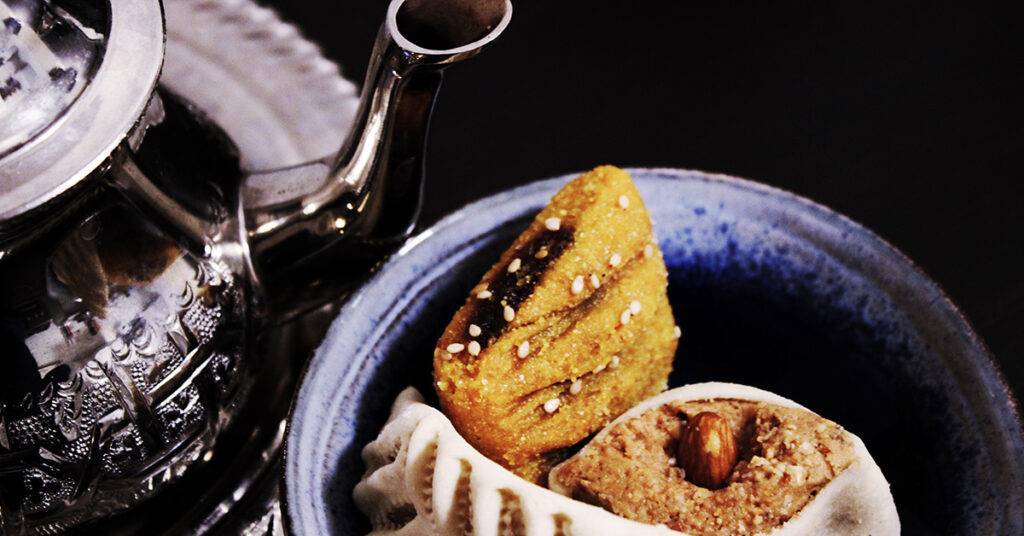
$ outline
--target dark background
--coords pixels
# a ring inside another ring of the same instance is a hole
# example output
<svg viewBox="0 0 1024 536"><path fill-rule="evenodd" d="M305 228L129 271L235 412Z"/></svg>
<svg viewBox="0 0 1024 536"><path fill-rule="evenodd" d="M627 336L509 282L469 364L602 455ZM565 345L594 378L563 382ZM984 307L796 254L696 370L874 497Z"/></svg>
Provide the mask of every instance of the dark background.
<svg viewBox="0 0 1024 536"><path fill-rule="evenodd" d="M801 194L829 206L866 225L907 253L947 290L989 344L1018 395L1024 392L1024 193L1019 163L1024 153L1024 46L1010 5L936 2L759 3L742 9L709 2L517 0L510 29L479 58L449 70L435 113L429 153L425 225L469 201L528 181L611 163L623 166L666 166L708 170L751 178ZM372 41L386 9L384 0L276 0L268 1L340 63L347 78L362 81Z"/></svg>

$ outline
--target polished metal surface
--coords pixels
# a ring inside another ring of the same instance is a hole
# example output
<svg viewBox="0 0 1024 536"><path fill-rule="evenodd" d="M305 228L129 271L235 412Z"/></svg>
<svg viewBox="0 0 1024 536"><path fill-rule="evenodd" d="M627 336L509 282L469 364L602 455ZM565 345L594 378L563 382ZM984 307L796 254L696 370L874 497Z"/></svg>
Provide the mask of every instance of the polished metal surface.
<svg viewBox="0 0 1024 536"><path fill-rule="evenodd" d="M510 21L512 8L508 0L479 2L467 10L465 0L445 0L430 2L392 0L374 46L353 130L335 158L252 176L249 180L282 184L282 191L291 192L291 184L309 184L312 177L328 177L317 190L283 199L266 199L258 206L242 207L244 238L256 277L266 286L271 306L278 310L299 310L319 302L321 295L335 292L324 274L340 271L365 272L387 251L409 236L420 208L424 175L423 156L429 119L444 68L478 54L484 46L498 37ZM416 43L406 34L430 37L434 49ZM309 252L320 252L311 258Z"/></svg>
<svg viewBox="0 0 1024 536"><path fill-rule="evenodd" d="M16 19L24 13L45 11L69 31L80 33L82 37L56 42L45 33L30 33L24 23L18 33L7 38L9 50L17 49L18 57L6 57L0 70L15 69L15 84L32 73L55 72L51 65L63 65L63 69L76 68L63 63L67 45L103 47L90 60L85 49L69 57L84 56L92 73L90 78L80 80L72 90L81 92L76 98L63 100L38 119L39 111L33 98L0 102L4 124L14 125L15 141L3 144L10 152L0 152L0 239L23 220L25 213L50 201L85 180L93 170L102 165L136 125L156 84L163 57L163 21L159 0L104 0L92 3L73 2L68 0L3 0L2 5ZM33 62L19 69L25 59L20 56L30 48ZM10 35L15 24L4 22L6 35ZM31 95L50 94L36 89Z"/></svg>
<svg viewBox="0 0 1024 536"><path fill-rule="evenodd" d="M177 478L207 455L218 433L230 423L258 364L244 353L249 343L245 281L221 260L188 249L114 189L98 189L85 204L51 230L44 231L0 263L0 277L6 284L0 300L0 340L3 384L0 393L0 502L4 532L45 533L64 529L92 518L105 516L135 504ZM176 135L185 130L196 136L186 106L159 95L161 121L150 125L150 136ZM150 166L168 163L145 147L140 159ZM231 168L230 157L209 167L212 172ZM222 173L200 176L211 189ZM207 160L222 159L219 151Z"/></svg>
<svg viewBox="0 0 1024 536"><path fill-rule="evenodd" d="M54 123L0 161L0 274L6 286L0 298L0 534L55 533L97 518L108 518L104 533L155 532L157 519L179 531L254 530L275 525L274 474L287 403L300 360L280 359L290 351L313 346L343 291L360 282L413 228L421 199L425 134L442 68L475 54L508 24L511 5L466 12L451 7L452 14L467 13L464 24L441 23L421 7L394 0L378 38L352 131L337 153L294 166L301 149L278 162L290 166L274 171L249 150L242 153L225 130L254 145L243 127L223 128L188 97L216 106L217 86L198 91L195 77L177 79L193 93L176 95L173 82L156 91L152 81L163 57L162 38L153 39L153 13L160 14L158 2L111 0L108 46L94 77ZM140 48L132 59L117 55L117 36L134 28ZM110 89L108 77L138 68L138 79ZM41 170L24 165L40 155L52 155L55 165ZM203 504L182 513L166 506L185 500ZM436 50L410 40L412 34L446 46ZM311 59L330 87L333 71ZM449 28L471 26L471 41ZM225 519L228 510L245 511L238 522ZM203 0L204 9L222 8L227 2Z"/></svg>
<svg viewBox="0 0 1024 536"><path fill-rule="evenodd" d="M358 105L359 91L356 84L342 77L338 65L324 57L319 48L301 35L300 29L280 19L273 11L250 0L164 0L167 29L166 57L160 84L193 103L225 131L238 148L242 168L251 172L292 166L329 157L337 152L353 120ZM259 196L264 185L268 195L276 191L273 184L257 185L250 179L246 188ZM245 199L246 204L255 203L258 199ZM316 189L315 182L304 187Z"/></svg>
<svg viewBox="0 0 1024 536"><path fill-rule="evenodd" d="M58 118L83 91L104 51L109 24L106 12L101 10L78 9L79 13L72 13L55 5L37 0L2 0L0 6L0 96L0 156L6 155L27 143ZM31 110L31 113L15 113L15 110Z"/></svg>

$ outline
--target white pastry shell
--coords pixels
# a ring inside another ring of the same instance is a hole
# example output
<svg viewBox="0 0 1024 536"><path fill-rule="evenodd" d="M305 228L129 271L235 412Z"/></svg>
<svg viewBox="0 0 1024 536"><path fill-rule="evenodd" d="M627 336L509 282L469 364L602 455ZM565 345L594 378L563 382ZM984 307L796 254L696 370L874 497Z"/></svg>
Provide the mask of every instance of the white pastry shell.
<svg viewBox="0 0 1024 536"><path fill-rule="evenodd" d="M466 442L442 413L423 403L420 394L414 388L407 388L396 400L389 420L377 438L363 449L363 458L368 470L353 492L356 504L371 520L374 535L427 535L470 534L478 536L493 536L519 534L527 536L635 535L644 536L680 534L663 526L647 525L623 518L597 507L576 501L524 480L484 456ZM510 525L514 517L521 518L521 526L514 531Z"/></svg>
<svg viewBox="0 0 1024 536"><path fill-rule="evenodd" d="M558 466L551 471L551 490L538 486L519 477L482 455L465 441L441 412L423 403L420 393L409 387L397 397L388 421L377 438L363 449L363 459L368 469L354 491L355 504L371 519L372 535L430 535L467 534L483 536L523 535L527 536L620 535L650 536L680 534L663 526L636 522L562 495L566 490L557 480ZM887 482L860 439L852 434L856 461L826 486L799 514L769 534L773 536L808 535L865 535L884 536L900 534L900 524ZM602 437L613 425L669 402L725 398L755 401L806 409L790 400L753 387L724 383L703 383L676 388L642 402L605 427L596 437ZM521 526L512 527L513 519L520 519Z"/></svg>

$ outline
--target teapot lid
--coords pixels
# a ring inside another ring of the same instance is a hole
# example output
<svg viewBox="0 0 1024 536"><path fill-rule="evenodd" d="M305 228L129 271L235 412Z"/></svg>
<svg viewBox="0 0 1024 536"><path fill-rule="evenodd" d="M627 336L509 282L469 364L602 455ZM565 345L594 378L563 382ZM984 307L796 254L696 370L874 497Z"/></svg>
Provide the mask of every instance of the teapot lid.
<svg viewBox="0 0 1024 536"><path fill-rule="evenodd" d="M0 0L0 223L42 205L78 183L106 160L139 121L156 85L164 55L164 31L160 0Z"/></svg>

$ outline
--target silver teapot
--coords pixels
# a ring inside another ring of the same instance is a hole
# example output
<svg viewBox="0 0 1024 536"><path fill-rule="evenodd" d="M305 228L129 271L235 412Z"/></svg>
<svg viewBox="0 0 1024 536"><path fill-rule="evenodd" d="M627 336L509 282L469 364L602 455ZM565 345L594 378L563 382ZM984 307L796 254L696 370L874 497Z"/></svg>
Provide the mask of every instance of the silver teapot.
<svg viewBox="0 0 1024 536"><path fill-rule="evenodd" d="M159 0L0 0L0 410L0 534L50 534L123 512L195 475L257 436L280 436L280 430L263 422L270 395L290 390L281 383L295 365L254 350L274 327L311 313L345 293L409 235L414 227L422 198L424 141L443 68L474 55L508 25L512 5L506 0L392 0L375 44L352 130L333 158L262 172L243 171L232 140L194 104L158 83L165 52L164 16Z"/></svg>

